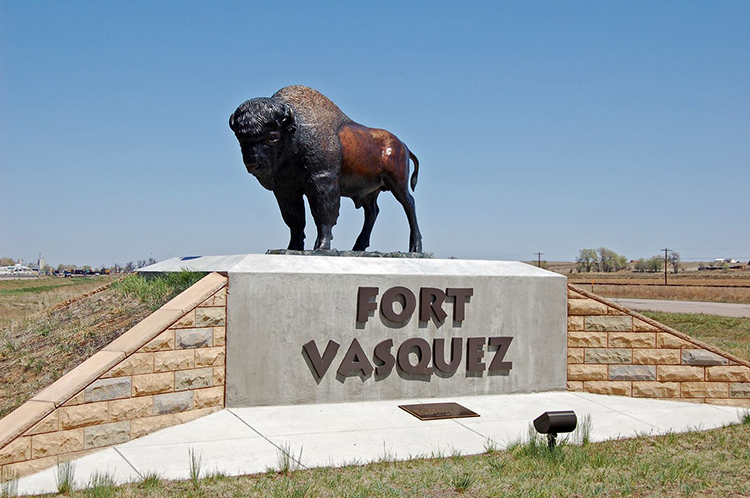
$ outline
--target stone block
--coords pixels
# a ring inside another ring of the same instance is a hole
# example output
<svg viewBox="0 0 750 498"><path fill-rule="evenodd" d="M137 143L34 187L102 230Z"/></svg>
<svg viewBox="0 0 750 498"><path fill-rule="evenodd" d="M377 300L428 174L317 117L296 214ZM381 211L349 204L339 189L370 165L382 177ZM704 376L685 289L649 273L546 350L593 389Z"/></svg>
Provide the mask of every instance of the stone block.
<svg viewBox="0 0 750 498"><path fill-rule="evenodd" d="M77 394L64 403L62 406L73 406L85 403L85 390L82 390Z"/></svg>
<svg viewBox="0 0 750 498"><path fill-rule="evenodd" d="M153 399L153 415L161 415L187 411L193 408L193 391L186 391L184 392L179 392L157 395Z"/></svg>
<svg viewBox="0 0 750 498"><path fill-rule="evenodd" d="M696 366L687 366L677 365L673 366L661 365L657 365L657 381L704 381L704 368Z"/></svg>
<svg viewBox="0 0 750 498"><path fill-rule="evenodd" d="M750 398L750 383L731 383L729 389L730 398Z"/></svg>
<svg viewBox="0 0 750 498"><path fill-rule="evenodd" d="M175 331L175 345L177 349L190 349L202 347L209 347L213 346L213 328L192 328L190 329L181 329Z"/></svg>
<svg viewBox="0 0 750 498"><path fill-rule="evenodd" d="M51 456L60 455L83 450L84 439L83 428L64 431L60 431L32 436L32 458L36 459Z"/></svg>
<svg viewBox="0 0 750 498"><path fill-rule="evenodd" d="M586 352L585 357L586 363L607 364L628 363L632 363L632 350L628 348L589 348Z"/></svg>
<svg viewBox="0 0 750 498"><path fill-rule="evenodd" d="M175 372L175 391L181 391L200 388L211 387L212 385L213 373L213 368L207 368L181 371Z"/></svg>
<svg viewBox="0 0 750 498"><path fill-rule="evenodd" d="M174 375L171 371L164 373L158 373L133 376L132 381L133 387L132 392L133 396L141 396L165 393L170 392L174 390Z"/></svg>
<svg viewBox="0 0 750 498"><path fill-rule="evenodd" d="M172 329L191 328L195 328L195 311L193 310L188 312L170 327Z"/></svg>
<svg viewBox="0 0 750 498"><path fill-rule="evenodd" d="M567 326L569 331L584 331L584 316L568 316Z"/></svg>
<svg viewBox="0 0 750 498"><path fill-rule="evenodd" d="M197 410L191 410L186 412L162 415L139 419L135 419L131 421L131 438L137 438L161 429L190 421L220 410L220 406Z"/></svg>
<svg viewBox="0 0 750 498"><path fill-rule="evenodd" d="M213 327L213 346L225 346L226 342L226 327Z"/></svg>
<svg viewBox="0 0 750 498"><path fill-rule="evenodd" d="M713 398L706 398L704 402L719 405L742 407L750 408L750 399L745 399Z"/></svg>
<svg viewBox="0 0 750 498"><path fill-rule="evenodd" d="M656 366L648 365L609 365L609 380L651 381L656 380Z"/></svg>
<svg viewBox="0 0 750 498"><path fill-rule="evenodd" d="M195 310L196 318L196 327L208 327L221 326L226 324L226 309L223 307L214 307L210 308L199 308Z"/></svg>
<svg viewBox="0 0 750 498"><path fill-rule="evenodd" d="M219 367L213 367L213 386L223 386L225 383L225 369L224 365Z"/></svg>
<svg viewBox="0 0 750 498"><path fill-rule="evenodd" d="M586 381L584 384L584 392L609 395L631 396L632 389L631 388L631 382L627 381Z"/></svg>
<svg viewBox="0 0 750 498"><path fill-rule="evenodd" d="M607 332L568 332L568 347L607 347Z"/></svg>
<svg viewBox="0 0 750 498"><path fill-rule="evenodd" d="M583 392L583 382L581 381L568 381L567 384L567 390L573 392Z"/></svg>
<svg viewBox="0 0 750 498"><path fill-rule="evenodd" d="M568 364L576 364L584 362L584 348L567 348L567 358Z"/></svg>
<svg viewBox="0 0 750 498"><path fill-rule="evenodd" d="M632 318L629 316L587 316L585 320L585 331L632 331Z"/></svg>
<svg viewBox="0 0 750 498"><path fill-rule="evenodd" d="M212 348L201 348L195 350L195 367L219 366L225 364L225 347L214 347Z"/></svg>
<svg viewBox="0 0 750 498"><path fill-rule="evenodd" d="M224 288L217 291L213 298L213 306L217 306L221 307L226 306L227 298L227 290L225 286Z"/></svg>
<svg viewBox="0 0 750 498"><path fill-rule="evenodd" d="M743 366L710 366L706 368L706 381L713 381L744 382L750 382L750 368Z"/></svg>
<svg viewBox="0 0 750 498"><path fill-rule="evenodd" d="M164 372L189 369L194 368L195 364L195 353L193 349L181 350L167 351L154 353L154 372Z"/></svg>
<svg viewBox="0 0 750 498"><path fill-rule="evenodd" d="M112 423L101 425L88 427L84 429L84 448L87 449L103 447L123 443L130 440L130 421L124 421L122 422Z"/></svg>
<svg viewBox="0 0 750 498"><path fill-rule="evenodd" d="M224 390L223 386L204 389L198 389L194 391L194 404L196 409L212 407L224 407Z"/></svg>
<svg viewBox="0 0 750 498"><path fill-rule="evenodd" d="M149 396L111 401L109 404L109 421L115 422L151 416L153 413L153 397Z"/></svg>
<svg viewBox="0 0 750 498"><path fill-rule="evenodd" d="M89 403L130 397L131 393L131 377L116 377L114 378L101 379L94 382L85 389L85 402Z"/></svg>
<svg viewBox="0 0 750 498"><path fill-rule="evenodd" d="M628 314L621 311L612 307L608 307L608 315L611 316L629 316Z"/></svg>
<svg viewBox="0 0 750 498"><path fill-rule="evenodd" d="M31 437L19 437L4 447L0 449L0 465L2 465L24 461L30 459L32 454L32 444ZM0 496L3 496L2 492L0 487Z"/></svg>
<svg viewBox="0 0 750 498"><path fill-rule="evenodd" d="M727 365L729 361L727 358L721 356L706 350L700 349L691 349L682 351L682 363L686 365L714 366L717 365Z"/></svg>
<svg viewBox="0 0 750 498"><path fill-rule="evenodd" d="M633 330L639 332L648 332L652 331L657 333L660 329L640 319L634 318L633 321Z"/></svg>
<svg viewBox="0 0 750 498"><path fill-rule="evenodd" d="M59 410L55 410L44 418L25 433L25 435L33 435L45 433L52 432L59 430Z"/></svg>
<svg viewBox="0 0 750 498"><path fill-rule="evenodd" d="M608 339L608 346L618 348L654 348L656 341L655 333L635 332L610 332Z"/></svg>
<svg viewBox="0 0 750 498"><path fill-rule="evenodd" d="M665 398L680 397L680 383L676 382L657 382L637 381L632 384L633 393L631 394L635 397L650 398Z"/></svg>
<svg viewBox="0 0 750 498"><path fill-rule="evenodd" d="M139 374L149 373L153 372L153 357L152 353L135 353L110 369L103 377L121 377Z"/></svg>
<svg viewBox="0 0 750 498"><path fill-rule="evenodd" d="M199 308L210 307L214 306L213 305L213 296L212 296L208 298L199 305Z"/></svg>
<svg viewBox="0 0 750 498"><path fill-rule="evenodd" d="M139 351L148 352L166 351L174 349L175 341L175 334L173 330L166 330L142 347Z"/></svg>
<svg viewBox="0 0 750 498"><path fill-rule="evenodd" d="M92 425L108 423L108 402L98 402L69 407L62 407L58 409L60 428L64 430L73 429Z"/></svg>
<svg viewBox="0 0 750 498"><path fill-rule="evenodd" d="M82 390L93 381L98 378L123 359L125 356L122 352L102 351L95 354L59 379L31 399L35 401L42 401L55 403L55 406L60 406Z"/></svg>
<svg viewBox="0 0 750 498"><path fill-rule="evenodd" d="M581 294L569 288L568 289L567 291L568 299L583 299L586 297Z"/></svg>
<svg viewBox="0 0 750 498"><path fill-rule="evenodd" d="M606 315L608 306L595 300L586 298L587 299L574 299L568 300L568 315L572 316Z"/></svg>
<svg viewBox="0 0 750 498"><path fill-rule="evenodd" d="M670 333L663 332L659 332L657 335L657 348L697 348L697 346L692 343L682 339Z"/></svg>
<svg viewBox="0 0 750 498"><path fill-rule="evenodd" d="M725 398L729 396L729 387L728 383L720 382L683 382L681 385L681 396L687 398Z"/></svg>
<svg viewBox="0 0 750 498"><path fill-rule="evenodd" d="M640 364L679 365L681 361L681 353L679 349L633 349L633 364Z"/></svg>
<svg viewBox="0 0 750 498"><path fill-rule="evenodd" d="M567 377L568 381L579 381L602 380L607 380L607 365L597 365L573 364L568 366L568 370Z"/></svg>

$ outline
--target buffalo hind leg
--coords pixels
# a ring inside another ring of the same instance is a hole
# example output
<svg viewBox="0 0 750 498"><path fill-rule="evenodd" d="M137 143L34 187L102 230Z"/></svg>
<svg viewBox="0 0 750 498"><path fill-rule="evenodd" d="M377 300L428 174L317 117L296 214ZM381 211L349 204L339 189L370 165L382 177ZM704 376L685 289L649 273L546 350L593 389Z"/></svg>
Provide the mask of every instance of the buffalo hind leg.
<svg viewBox="0 0 750 498"><path fill-rule="evenodd" d="M379 212L379 208L377 204L377 198L379 194L379 190L368 196L363 202L362 206L364 211L364 224L361 232L357 239L353 248L353 251L364 251L370 246L370 238L372 230Z"/></svg>
<svg viewBox="0 0 750 498"><path fill-rule="evenodd" d="M306 222L303 197L301 193L297 195L283 195L275 191L275 195L284 221L290 229L290 241L288 247L289 250L304 250L304 243L305 235L304 230Z"/></svg>
<svg viewBox="0 0 750 498"><path fill-rule="evenodd" d="M422 252L422 237L418 226L415 203L414 199L407 187L403 185L392 189L394 196L403 207L407 217L410 229L409 252Z"/></svg>

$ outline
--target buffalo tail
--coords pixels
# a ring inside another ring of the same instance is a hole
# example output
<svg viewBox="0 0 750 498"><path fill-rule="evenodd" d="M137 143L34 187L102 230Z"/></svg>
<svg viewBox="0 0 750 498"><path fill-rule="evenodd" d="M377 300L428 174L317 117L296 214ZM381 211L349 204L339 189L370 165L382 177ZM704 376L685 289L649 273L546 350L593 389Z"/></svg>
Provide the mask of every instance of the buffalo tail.
<svg viewBox="0 0 750 498"><path fill-rule="evenodd" d="M418 180L419 162L416 156L409 150L409 155L410 159L414 162L415 167L410 180L410 184L412 191L414 191Z"/></svg>

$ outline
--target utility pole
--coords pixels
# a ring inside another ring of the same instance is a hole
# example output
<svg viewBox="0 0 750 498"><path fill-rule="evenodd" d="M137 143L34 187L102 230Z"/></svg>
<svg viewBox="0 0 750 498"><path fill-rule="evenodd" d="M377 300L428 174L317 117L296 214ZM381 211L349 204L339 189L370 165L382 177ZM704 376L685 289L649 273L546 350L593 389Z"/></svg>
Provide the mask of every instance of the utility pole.
<svg viewBox="0 0 750 498"><path fill-rule="evenodd" d="M538 267L541 268L541 255L543 255L543 253L539 252L535 253L534 254L538 256Z"/></svg>
<svg viewBox="0 0 750 498"><path fill-rule="evenodd" d="M668 284L667 280L668 270L668 255L669 249L666 248L661 250L665 251L664 252L664 285L667 286Z"/></svg>

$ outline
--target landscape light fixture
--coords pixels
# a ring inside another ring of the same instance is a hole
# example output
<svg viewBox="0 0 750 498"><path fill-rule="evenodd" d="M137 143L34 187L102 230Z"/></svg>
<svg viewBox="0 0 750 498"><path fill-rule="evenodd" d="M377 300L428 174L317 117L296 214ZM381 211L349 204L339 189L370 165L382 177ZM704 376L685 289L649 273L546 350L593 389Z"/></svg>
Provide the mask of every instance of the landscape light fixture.
<svg viewBox="0 0 750 498"><path fill-rule="evenodd" d="M550 451L554 450L556 443L556 438L559 433L568 433L574 431L577 425L577 418L575 413L571 409L566 411L552 411L546 412L536 418L533 422L535 429L541 434L547 434L548 447Z"/></svg>

